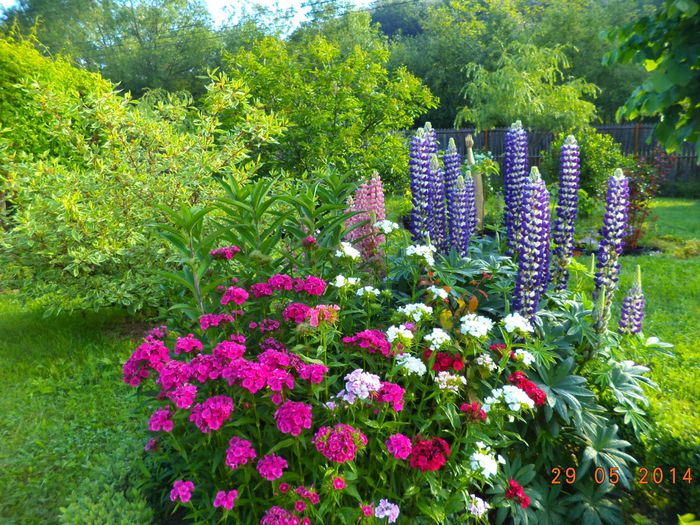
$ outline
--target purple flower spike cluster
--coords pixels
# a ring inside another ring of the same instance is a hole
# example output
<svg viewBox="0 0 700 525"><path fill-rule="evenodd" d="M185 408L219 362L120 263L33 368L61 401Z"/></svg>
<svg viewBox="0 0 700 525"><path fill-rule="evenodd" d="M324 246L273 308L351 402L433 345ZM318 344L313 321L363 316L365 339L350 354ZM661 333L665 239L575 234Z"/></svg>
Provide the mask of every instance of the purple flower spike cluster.
<svg viewBox="0 0 700 525"><path fill-rule="evenodd" d="M447 240L450 246L456 246L457 239L453 234L453 223L461 218L460 215L462 209L458 204L456 199L458 179L461 175L461 157L456 148L454 139L450 138L447 149L443 157L445 187L446 207L448 231Z"/></svg>
<svg viewBox="0 0 700 525"><path fill-rule="evenodd" d="M466 257L468 252L470 233L468 221L468 208L469 200L468 191L462 175L458 176L454 187L452 191L451 199L448 203L449 214L448 217L448 224L450 235L450 246L456 249L460 256Z"/></svg>
<svg viewBox="0 0 700 525"><path fill-rule="evenodd" d="M527 133L522 126L521 120L512 124L505 137L504 186L505 209L504 211L509 251L514 252L518 249L522 235L521 228L523 201L523 194L528 174L528 156Z"/></svg>
<svg viewBox="0 0 700 525"><path fill-rule="evenodd" d="M642 288L641 281L641 270L639 264L637 267L637 280L628 292L623 301L621 312L621 316L619 324L619 331L624 334L638 334L642 332L642 327L644 316L645 299Z"/></svg>
<svg viewBox="0 0 700 525"><path fill-rule="evenodd" d="M610 316L612 301L619 280L620 266L619 258L622 253L624 245L624 239L627 233L627 227L629 200L629 180L618 167L609 180L606 201L606 209L601 232L602 236L596 260L595 287L594 296L599 302L597 313L596 326L599 331L604 331L607 327Z"/></svg>
<svg viewBox="0 0 700 525"><path fill-rule="evenodd" d="M537 168L533 167L530 175L526 180L522 203L522 238L518 248L519 252L518 271L512 307L516 311L528 319L532 319L537 311L540 296L548 281L548 260L550 237L550 215L549 204L550 196Z"/></svg>
<svg viewBox="0 0 700 525"><path fill-rule="evenodd" d="M437 152L436 132L427 122L424 128L419 128L411 141L409 155L409 170L413 207L411 214L411 221L410 230L414 239L419 242L426 242L427 238L431 233L431 225L434 214L431 208L437 200L433 194L438 183L435 179L442 174L430 169L431 159Z"/></svg>
<svg viewBox="0 0 700 525"><path fill-rule="evenodd" d="M566 290L569 277L568 266L573 252L574 244L575 223L578 209L578 197L580 170L580 158L579 147L575 138L569 134L562 145L560 156L560 168L558 202L556 209L556 218L553 225L552 237L555 247L553 251L552 272L552 280L555 290L560 291Z"/></svg>
<svg viewBox="0 0 700 525"><path fill-rule="evenodd" d="M467 194L467 221L470 235L476 235L478 222L477 216L476 195L476 185L470 171L467 171L464 178L464 183Z"/></svg>
<svg viewBox="0 0 700 525"><path fill-rule="evenodd" d="M440 250L444 250L446 242L445 194L445 181L444 172L440 165L437 155L432 155L429 166L431 187L430 190L430 202L428 220L428 229L430 237L430 242Z"/></svg>

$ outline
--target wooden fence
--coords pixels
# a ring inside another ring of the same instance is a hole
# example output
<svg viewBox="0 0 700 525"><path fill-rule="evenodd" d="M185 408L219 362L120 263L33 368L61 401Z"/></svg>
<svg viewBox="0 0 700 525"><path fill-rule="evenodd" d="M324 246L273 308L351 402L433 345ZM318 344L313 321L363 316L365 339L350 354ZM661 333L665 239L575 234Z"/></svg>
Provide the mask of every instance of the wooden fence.
<svg viewBox="0 0 700 525"><path fill-rule="evenodd" d="M611 135L615 141L619 143L623 153L637 156L643 159L652 159L656 141L648 142L653 124L624 124L622 125L605 125L595 126L599 132ZM457 147L461 154L465 153L465 137L471 133L475 142L475 150L489 150L497 160L501 160L504 152L504 139L508 128L496 128L475 133L473 128L468 129L436 129L437 138L441 149L445 149L450 138L454 138ZM669 178L674 181L686 181L700 177L700 168L697 164L697 159L693 144L685 143L681 152L678 153L674 169ZM542 152L550 150L554 135L550 132L532 130L528 130L528 153L530 165L539 165Z"/></svg>

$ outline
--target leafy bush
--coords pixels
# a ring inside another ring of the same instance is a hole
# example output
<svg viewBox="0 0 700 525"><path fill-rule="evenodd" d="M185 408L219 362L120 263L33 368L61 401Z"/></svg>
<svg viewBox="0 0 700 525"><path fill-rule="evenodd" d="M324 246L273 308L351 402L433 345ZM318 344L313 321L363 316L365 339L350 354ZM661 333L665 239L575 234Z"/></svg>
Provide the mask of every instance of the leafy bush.
<svg viewBox="0 0 700 525"><path fill-rule="evenodd" d="M658 193L663 174L658 172L654 166L628 157L623 169L629 179L630 185L629 230L625 242L625 248L631 250L636 249L647 228L646 222L651 212L651 201Z"/></svg>
<svg viewBox="0 0 700 525"><path fill-rule="evenodd" d="M626 157L622 153L620 147L609 134L598 133L594 128L585 127L573 132L563 132L556 135L548 152L543 152L541 166L543 176L548 183L558 180L560 149L567 135L573 133L576 138L580 148L580 154L581 172L580 176L581 188L587 192L591 197L599 201L604 198L608 179L614 169L627 165Z"/></svg>
<svg viewBox="0 0 700 525"><path fill-rule="evenodd" d="M149 427L154 433L151 480L143 487L164 505L182 508L189 520L214 521L223 512L244 523L275 523L274 514L307 516L322 522L354 523L368 511L393 523L396 511L410 523L451 523L471 518L486 524L486 502L496 523L620 522L621 517L613 502L622 487L630 487L634 459L624 451L630 444L618 438L618 425L630 420L636 433L644 430L643 368L621 359L628 340L610 332L594 333L590 299L579 292L549 297L532 327L523 317L508 315L516 267L493 240L472 240L469 260L451 254L431 256L428 248L411 246L405 231L391 229L376 258L361 257L350 245L341 245L348 184L333 174L325 180L301 182L288 193L275 193L275 180L241 186L231 181L213 210L183 210L163 232L179 253L184 269L171 277L182 284L189 297L173 308L171 332L155 329L124 366L124 380L155 400ZM576 484L551 485L556 467L575 469ZM611 483L595 484L594 472L613 472ZM207 227L206 214L214 212L222 229ZM496 401L506 393L511 404ZM143 381L155 380L155 391Z"/></svg>
<svg viewBox="0 0 700 525"><path fill-rule="evenodd" d="M189 96L154 93L137 102L109 90L95 89L83 91L79 83L67 90L63 76L54 84L53 77L17 79L21 102L17 115L31 122L33 128L20 131L42 137L40 143L29 143L26 150L14 138L19 130L9 130L0 135L5 147L15 152L0 159L0 190L9 204L2 220L7 230L0 233L3 286L20 288L25 298L42 298L48 314L64 309L91 308L118 305L136 311L161 305L165 291L156 272L166 266L161 244L150 237L146 225L164 215L160 208L171 208L184 201L192 205L211 198L218 187L214 178L230 175L243 179L255 171L257 163L250 158L252 149L273 139L282 129L279 121L251 102L246 86L221 74L213 77L200 110L194 107ZM26 52L26 44L3 41L3 48ZM226 118L227 130L222 129L221 120Z"/></svg>
<svg viewBox="0 0 700 525"><path fill-rule="evenodd" d="M368 45L344 50L340 43L312 33L290 42L271 37L264 38L229 58L230 74L244 81L266 109L280 115L289 121L289 128L278 144L268 148L265 157L272 165L296 173L324 170L328 164L340 170L352 172L357 179L368 176L376 170L398 192L406 187L407 159L404 136L400 131L412 126L415 119L438 103L421 81L401 66L391 73L386 69L390 51L385 41L368 28L375 38Z"/></svg>

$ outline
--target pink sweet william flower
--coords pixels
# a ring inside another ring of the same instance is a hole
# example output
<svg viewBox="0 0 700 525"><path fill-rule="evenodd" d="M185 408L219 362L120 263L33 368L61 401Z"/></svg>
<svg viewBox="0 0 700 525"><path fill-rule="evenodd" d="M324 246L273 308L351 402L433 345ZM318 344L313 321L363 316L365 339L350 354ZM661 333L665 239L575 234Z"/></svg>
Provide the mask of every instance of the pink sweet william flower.
<svg viewBox="0 0 700 525"><path fill-rule="evenodd" d="M139 386L142 381L150 376L151 370L160 371L170 359L170 355L169 350L162 341L149 336L142 345L137 348L129 359L125 363L123 367L123 381L133 387Z"/></svg>
<svg viewBox="0 0 700 525"><path fill-rule="evenodd" d="M247 291L243 288L239 287L229 287L226 291L222 297L221 301L220 301L222 305L226 305L231 302L235 303L237 305L241 305L248 299L249 295Z"/></svg>
<svg viewBox="0 0 700 525"><path fill-rule="evenodd" d="M218 327L220 324L233 322L235 319L234 315L228 314L203 314L199 320L201 329L206 330L211 327Z"/></svg>
<svg viewBox="0 0 700 525"><path fill-rule="evenodd" d="M178 387L186 383L192 375L192 371L187 363L173 360L166 363L164 367L160 370L157 382L160 384L164 391L167 391Z"/></svg>
<svg viewBox="0 0 700 525"><path fill-rule="evenodd" d="M235 501L238 496L238 491L234 489L227 492L225 491L218 491L213 502L213 507L218 508L222 507L227 510L230 510L234 508Z"/></svg>
<svg viewBox="0 0 700 525"><path fill-rule="evenodd" d="M146 452L150 452L152 450L157 450L159 445L159 441L155 438L151 438L147 443L144 448L145 453Z"/></svg>
<svg viewBox="0 0 700 525"><path fill-rule="evenodd" d="M341 490L345 488L346 484L343 478L341 477L337 477L333 479L333 486L335 490Z"/></svg>
<svg viewBox="0 0 700 525"><path fill-rule="evenodd" d="M315 237L311 236L307 236L303 241L303 245L306 247L312 247L317 245L317 240Z"/></svg>
<svg viewBox="0 0 700 525"><path fill-rule="evenodd" d="M305 292L310 295L315 296L321 296L325 292L326 284L323 279L313 276L307 276L305 279L301 278L296 278L294 281L294 291L298 293Z"/></svg>
<svg viewBox="0 0 700 525"><path fill-rule="evenodd" d="M238 253L242 250L238 246L232 245L230 246L220 247L210 251L210 255L215 258L222 259L230 260Z"/></svg>
<svg viewBox="0 0 700 525"><path fill-rule="evenodd" d="M325 374L330 370L327 366L320 364L301 364L298 370L299 378L310 381L311 383L316 384L320 383L324 380Z"/></svg>
<svg viewBox="0 0 700 525"><path fill-rule="evenodd" d="M189 409L194 402L197 392L197 387L188 383L186 383L167 393L167 397L172 400L176 407L180 409Z"/></svg>
<svg viewBox="0 0 700 525"><path fill-rule="evenodd" d="M211 354L199 354L190 361L188 365L191 373L191 377L202 383L208 380L213 380L219 378L221 375L224 365L223 361L216 356Z"/></svg>
<svg viewBox="0 0 700 525"><path fill-rule="evenodd" d="M188 503L191 499L192 493L195 488L194 482L190 481L178 480L174 482L173 487L170 493L170 498L173 502L178 500L184 503Z"/></svg>
<svg viewBox="0 0 700 525"><path fill-rule="evenodd" d="M237 341L221 341L213 350L213 355L223 361L234 361L241 358L244 354L246 350L245 345Z"/></svg>
<svg viewBox="0 0 700 525"><path fill-rule="evenodd" d="M319 305L310 310L308 315L309 319L309 324L313 327L318 327L322 323L332 324L336 322L338 318L338 313L341 308L337 305Z"/></svg>
<svg viewBox="0 0 700 525"><path fill-rule="evenodd" d="M260 330L262 333L269 332L277 330L280 326L280 322L276 320L272 319L263 319L260 325Z"/></svg>
<svg viewBox="0 0 700 525"><path fill-rule="evenodd" d="M273 454L265 455L259 460L256 468L262 477L270 481L276 480L282 476L284 471L288 466L287 461L281 456Z"/></svg>
<svg viewBox="0 0 700 525"><path fill-rule="evenodd" d="M218 430L222 425L230 416L234 408L233 401L229 396L214 396L195 406L190 415L190 421L194 422L202 432L207 433L213 430Z"/></svg>
<svg viewBox="0 0 700 525"><path fill-rule="evenodd" d="M360 504L361 509L362 513L365 517L369 517L373 516L374 512L373 506L371 505L364 505Z"/></svg>
<svg viewBox="0 0 700 525"><path fill-rule="evenodd" d="M283 433L297 436L301 433L303 429L311 429L312 413L311 405L306 404L301 402L287 401L278 408L274 416L277 424L277 428Z"/></svg>
<svg viewBox="0 0 700 525"><path fill-rule="evenodd" d="M272 296L274 291L272 286L268 283L256 283L251 285L250 289L254 297L258 298L266 296Z"/></svg>
<svg viewBox="0 0 700 525"><path fill-rule="evenodd" d="M303 517L301 521L301 525L311 525L311 521L309 517Z"/></svg>
<svg viewBox="0 0 700 525"><path fill-rule="evenodd" d="M298 324L304 322L309 315L311 308L303 303L290 303L283 312L282 316L285 321L292 321Z"/></svg>
<svg viewBox="0 0 700 525"><path fill-rule="evenodd" d="M293 280L290 276L282 274L276 274L268 279L268 284L274 289L279 291L283 290L288 291L292 290L293 286Z"/></svg>
<svg viewBox="0 0 700 525"><path fill-rule="evenodd" d="M171 419L171 413L169 407L163 407L158 409L154 412L150 418L149 423L149 430L156 432L161 430L167 432L172 431L173 427L173 422Z"/></svg>
<svg viewBox="0 0 700 525"><path fill-rule="evenodd" d="M280 483L278 489L280 493L285 494L290 491L290 485L287 483Z"/></svg>
<svg viewBox="0 0 700 525"><path fill-rule="evenodd" d="M412 440L403 434L398 433L390 436L386 443L387 449L396 459L403 460L407 459L410 455L412 451Z"/></svg>
<svg viewBox="0 0 700 525"><path fill-rule="evenodd" d="M379 352L386 357L393 355L391 348L391 344L386 337L386 333L379 330L364 330L352 336L347 336L342 339L343 343L361 348L366 349L372 354Z"/></svg>
<svg viewBox="0 0 700 525"><path fill-rule="evenodd" d="M246 464L258 455L252 446L251 442L245 439L235 436L230 439L228 449L227 447L225 464L234 470L241 466Z"/></svg>
<svg viewBox="0 0 700 525"><path fill-rule="evenodd" d="M322 426L314 436L313 443L318 451L328 459L335 462L340 463L354 460L358 451L362 448L367 445L367 438L360 430L348 425L342 424L338 424L333 427Z"/></svg>
<svg viewBox="0 0 700 525"><path fill-rule="evenodd" d="M291 512L278 506L273 506L267 510L260 521L260 525L299 525L300 522L298 517Z"/></svg>
<svg viewBox="0 0 700 525"><path fill-rule="evenodd" d="M394 411L397 412L403 410L405 389L396 384L388 382L382 382L382 386L378 394L378 401L382 403L390 403Z"/></svg>
<svg viewBox="0 0 700 525"><path fill-rule="evenodd" d="M296 512L301 513L302 511L303 513L306 508L306 504L303 500L299 500L295 502L295 508Z"/></svg>
<svg viewBox="0 0 700 525"><path fill-rule="evenodd" d="M188 353L195 351L201 352L202 348L202 342L196 338L195 338L193 334L188 334L186 337L178 338L176 343L175 354Z"/></svg>

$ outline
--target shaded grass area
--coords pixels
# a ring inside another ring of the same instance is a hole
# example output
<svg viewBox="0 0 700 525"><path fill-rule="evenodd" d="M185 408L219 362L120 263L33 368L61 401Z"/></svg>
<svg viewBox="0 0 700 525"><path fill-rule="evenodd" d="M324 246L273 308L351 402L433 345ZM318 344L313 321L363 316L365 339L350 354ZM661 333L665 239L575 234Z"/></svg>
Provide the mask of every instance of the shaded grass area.
<svg viewBox="0 0 700 525"><path fill-rule="evenodd" d="M121 383L121 365L133 349L134 332L142 332L120 313L78 314L43 319L39 310L21 308L19 303L11 294L0 294L0 375L0 415L0 521L4 524L57 523L60 508L85 478L89 478L100 457L120 446L126 436L133 436L144 423L133 417L136 400L130 389Z"/></svg>

